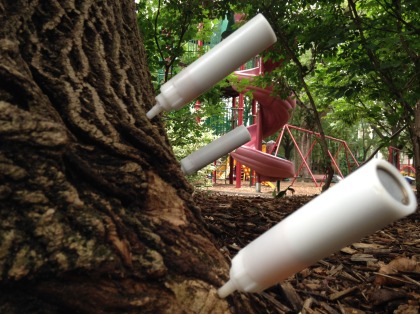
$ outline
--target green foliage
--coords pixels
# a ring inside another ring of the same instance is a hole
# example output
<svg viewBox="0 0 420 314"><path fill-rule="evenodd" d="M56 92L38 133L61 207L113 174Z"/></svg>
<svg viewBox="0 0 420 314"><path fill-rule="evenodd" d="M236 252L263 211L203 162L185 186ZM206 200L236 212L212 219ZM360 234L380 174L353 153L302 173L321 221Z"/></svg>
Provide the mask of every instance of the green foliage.
<svg viewBox="0 0 420 314"><path fill-rule="evenodd" d="M411 11L414 1L404 1L388 2L376 1L358 1L355 14L350 6L340 1L296 1L292 3L283 3L282 12L266 11L274 26L279 38L283 37L283 47L278 48L288 58L292 54L285 49L286 45L293 48L293 52L299 59L287 62L281 70L289 83L298 94L303 104L309 101L301 91L299 76L303 74L321 115L324 127L328 129L329 135L343 134L344 127L369 125L370 133L377 134L372 138L378 146L389 142L392 134L405 124L412 124L414 119L413 109L419 99L419 65L418 60L419 42L419 10ZM406 136L401 134L399 144L409 149ZM346 135L345 139L356 142L357 132L353 132L353 139L350 133ZM262 5L253 2L256 8ZM275 16L282 17L275 20ZM299 62L303 67L298 67Z"/></svg>

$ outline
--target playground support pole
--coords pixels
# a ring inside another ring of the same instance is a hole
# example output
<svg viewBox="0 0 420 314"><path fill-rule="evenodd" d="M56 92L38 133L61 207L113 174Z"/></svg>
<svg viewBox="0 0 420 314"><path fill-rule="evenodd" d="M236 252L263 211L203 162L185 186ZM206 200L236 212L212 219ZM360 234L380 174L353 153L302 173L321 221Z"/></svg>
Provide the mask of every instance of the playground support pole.
<svg viewBox="0 0 420 314"><path fill-rule="evenodd" d="M296 149L302 160L301 168L303 165L308 169L310 176L311 174L312 179L317 187L318 187L317 181L315 177L314 177L310 168L306 160L309 155L305 156L304 157L299 147L290 130L288 125L285 125L286 128L294 144ZM291 184L292 186L294 182L295 182L300 171L300 167L298 174L297 173Z"/></svg>
<svg viewBox="0 0 420 314"><path fill-rule="evenodd" d="M280 144L282 140L286 126L287 125L283 126L277 140L276 141L276 147L275 154L273 155L277 156L278 155L279 147L280 149Z"/></svg>
<svg viewBox="0 0 420 314"><path fill-rule="evenodd" d="M234 164L234 160L229 154L229 164L230 168L229 173L229 184L233 184L233 174ZM235 127L234 111L232 111L232 129L236 128ZM232 97L232 108L235 108L236 106L236 97Z"/></svg>
<svg viewBox="0 0 420 314"><path fill-rule="evenodd" d="M341 177L341 178L345 178L344 177L340 169L338 164L336 163L335 159L332 155L330 151L328 149L328 153L331 159L333 164L336 168L337 171Z"/></svg>
<svg viewBox="0 0 420 314"><path fill-rule="evenodd" d="M311 176L313 181L314 181L316 187L320 187L321 185L322 184L318 184L318 182L314 175L313 176L312 170L311 170L307 161L312 152L313 149L316 143L316 139L312 141L311 145L306 154L304 157L304 163L302 162L298 170L292 183L292 185L299 176L304 165L305 165L306 168ZM298 152L301 156L303 156L303 152L301 150L297 145L296 148ZM291 134L289 129L288 128L289 134ZM292 140L295 141L295 139Z"/></svg>
<svg viewBox="0 0 420 314"><path fill-rule="evenodd" d="M257 129L256 142L257 146L256 149L260 151L262 150L262 129L263 113L264 115L262 106L258 104L257 109ZM256 184L256 192L261 192L261 177L257 172L256 177L257 177Z"/></svg>
<svg viewBox="0 0 420 314"><path fill-rule="evenodd" d="M194 106L195 111L198 112L199 112L199 111L201 108L201 102L198 100L197 100ZM196 122L199 123L201 122L201 118L198 114L196 117Z"/></svg>
<svg viewBox="0 0 420 314"><path fill-rule="evenodd" d="M238 108L238 123L237 125L239 126L243 124L243 118L244 100L244 96L241 92L241 94L239 94ZM242 166L237 160L236 163L236 188L240 188L241 186L241 174ZM240 69L242 70L245 68L243 64Z"/></svg>
<svg viewBox="0 0 420 314"><path fill-rule="evenodd" d="M256 124L257 118L257 103L255 99L253 99L252 102L252 108L251 106L252 114L252 124ZM251 176L250 181L251 186L256 184L257 180L256 181L257 172L256 174L255 170L251 169Z"/></svg>
<svg viewBox="0 0 420 314"><path fill-rule="evenodd" d="M325 138L328 139L332 140L337 142L344 143L353 160L358 167L359 165L355 157L352 153L346 142L340 139L335 138L327 135L325 135ZM320 137L320 133L308 130L298 127L290 125L287 125L288 128L291 128L300 131L315 135L315 136L319 138Z"/></svg>
<svg viewBox="0 0 420 314"><path fill-rule="evenodd" d="M349 153L355 163L357 167L359 167L359 163L357 161L355 157L352 153L346 142L344 142L346 157L347 166L348 172L349 174L351 171L350 162L349 157Z"/></svg>
<svg viewBox="0 0 420 314"><path fill-rule="evenodd" d="M257 145L256 149L262 152L262 108L259 103L258 105L257 102L255 106L256 118L257 129L256 140ZM255 182L256 192L259 193L261 192L261 178L259 174L255 172ZM258 63L259 71L259 75L261 76L263 72L261 58L259 58Z"/></svg>
<svg viewBox="0 0 420 314"><path fill-rule="evenodd" d="M305 166L311 176L314 183L318 188L318 183L315 177L314 177L310 168L306 161L312 151L314 144L315 146L316 141L313 142L311 147L307 155L303 156L292 133L291 134L291 129L301 132L311 134L319 138L320 134L316 132L298 127L291 125L286 124L283 127L276 141L277 146L276 155L280 146L281 141L284 136L285 131L287 131L293 142L297 152L298 152L302 160L302 162L291 184L292 185L296 180L303 166ZM351 151L346 141L329 136L324 137L332 141L340 143L340 145L333 157L330 151L329 152L330 157L334 160L333 164L339 174L344 177L341 172L339 165L335 160L338 156L340 150L344 147L347 165L348 172L351 173L351 162L350 157L355 166L359 168L359 163Z"/></svg>
<svg viewBox="0 0 420 314"><path fill-rule="evenodd" d="M216 184L217 182L217 163L215 160L213 163L215 171L214 169L212 179L213 184Z"/></svg>

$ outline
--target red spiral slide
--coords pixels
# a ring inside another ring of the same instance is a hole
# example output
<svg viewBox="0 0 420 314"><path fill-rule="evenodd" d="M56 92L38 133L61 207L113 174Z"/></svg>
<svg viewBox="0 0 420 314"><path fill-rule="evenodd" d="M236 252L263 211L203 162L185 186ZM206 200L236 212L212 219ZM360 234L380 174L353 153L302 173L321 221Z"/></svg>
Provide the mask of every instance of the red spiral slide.
<svg viewBox="0 0 420 314"><path fill-rule="evenodd" d="M275 181L294 176L294 167L293 163L285 159L280 158L276 156L268 154L257 149L257 138L258 124L253 124L247 128L251 135L251 141L236 149L231 155L234 158L239 162L256 171L261 177L263 181ZM255 100L259 102L262 114L261 123L261 138L265 138L275 133L287 123L296 104L295 100L291 98L285 100L278 97L272 97L272 88L261 88L253 86L248 86L245 90L251 91ZM239 79L247 79L251 81L253 77L260 75L260 67L235 72Z"/></svg>

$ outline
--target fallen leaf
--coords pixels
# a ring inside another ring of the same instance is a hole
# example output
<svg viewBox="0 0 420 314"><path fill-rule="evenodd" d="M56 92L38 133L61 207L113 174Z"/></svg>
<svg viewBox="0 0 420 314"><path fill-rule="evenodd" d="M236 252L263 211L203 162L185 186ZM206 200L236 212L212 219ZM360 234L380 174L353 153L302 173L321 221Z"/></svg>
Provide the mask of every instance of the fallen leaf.
<svg viewBox="0 0 420 314"><path fill-rule="evenodd" d="M395 314L418 314L419 312L419 307L418 305L414 305L402 304L392 313Z"/></svg>
<svg viewBox="0 0 420 314"><path fill-rule="evenodd" d="M411 259L404 257L400 257L393 260L388 264L381 266L375 278L374 283L377 285L401 285L403 282L398 278L394 279L391 275L396 275L400 272L420 272L420 264L414 257Z"/></svg>

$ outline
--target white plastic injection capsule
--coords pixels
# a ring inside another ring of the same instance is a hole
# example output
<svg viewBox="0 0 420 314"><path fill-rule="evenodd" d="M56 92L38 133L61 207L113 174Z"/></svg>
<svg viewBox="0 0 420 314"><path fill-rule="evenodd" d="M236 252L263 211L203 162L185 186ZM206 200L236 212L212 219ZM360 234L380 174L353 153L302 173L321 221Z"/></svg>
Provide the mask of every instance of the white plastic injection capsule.
<svg viewBox="0 0 420 314"><path fill-rule="evenodd" d="M233 258L230 273L230 280L218 290L219 296L223 298L235 291L254 292L260 292L283 280L323 258L405 216L414 213L417 207L416 197L410 186L394 166L384 160L372 160L340 182L305 205L246 246Z"/></svg>
<svg viewBox="0 0 420 314"><path fill-rule="evenodd" d="M251 140L251 136L249 132L245 126L242 125L225 134L212 142L189 155L181 160L181 168L183 172L187 175L191 174L195 172L221 157L227 154L235 149L240 146Z"/></svg>
<svg viewBox="0 0 420 314"><path fill-rule="evenodd" d="M269 24L262 14L258 14L244 25L229 36L201 57L179 73L167 82L161 86L160 93L155 99L157 104L147 113L147 117L151 119L162 111L168 111L179 109L199 96L247 61L275 43L277 39L274 32Z"/></svg>

